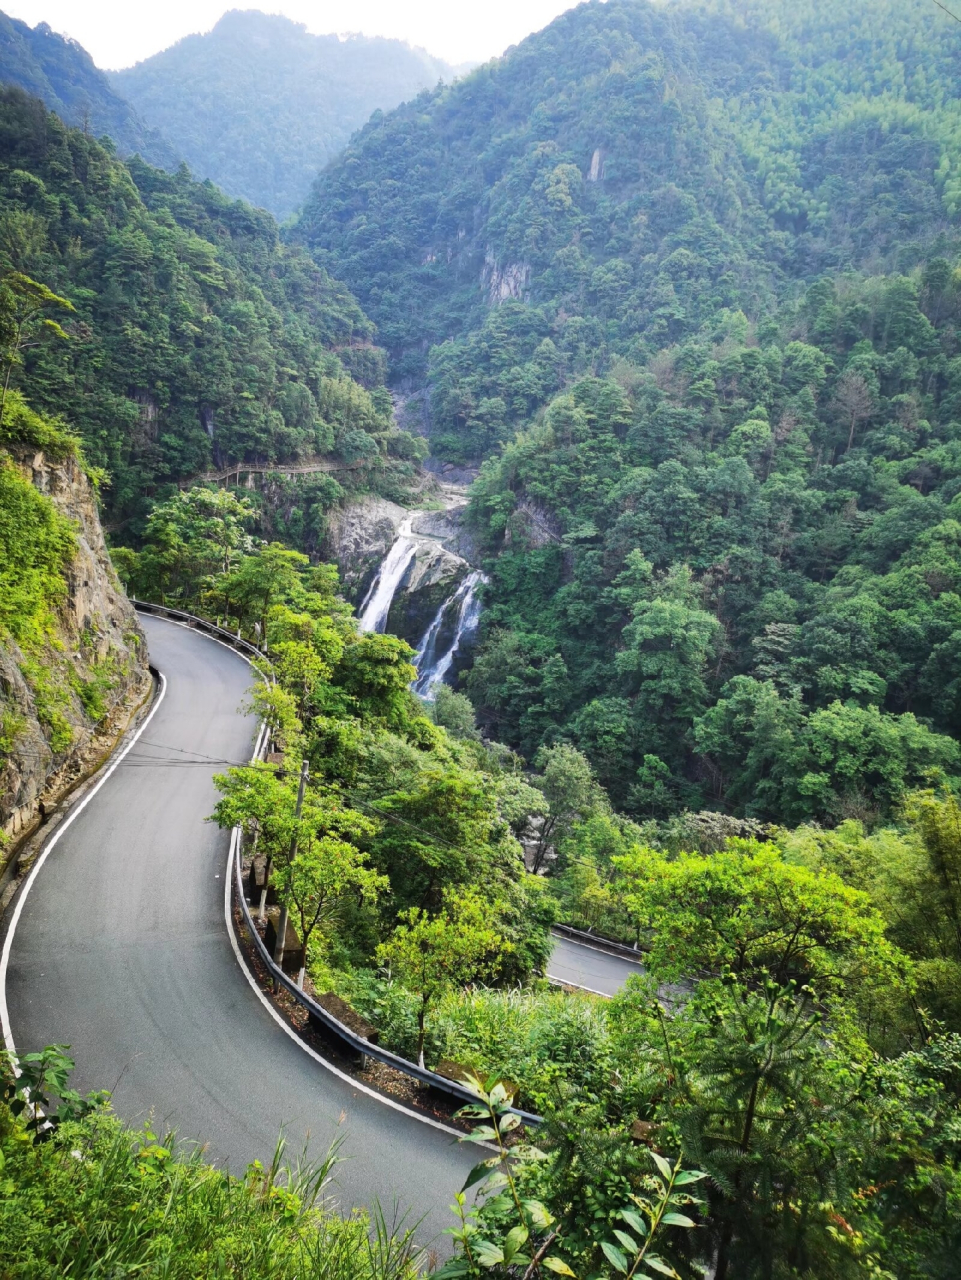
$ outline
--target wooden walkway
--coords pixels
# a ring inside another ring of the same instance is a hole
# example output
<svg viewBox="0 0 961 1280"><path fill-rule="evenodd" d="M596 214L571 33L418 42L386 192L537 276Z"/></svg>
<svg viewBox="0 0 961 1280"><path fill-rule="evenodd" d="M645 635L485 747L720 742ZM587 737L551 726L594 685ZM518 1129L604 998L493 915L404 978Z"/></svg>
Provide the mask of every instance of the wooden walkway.
<svg viewBox="0 0 961 1280"><path fill-rule="evenodd" d="M349 463L342 463L318 460L290 463L266 462L243 462L233 463L220 471L211 471L181 480L178 487L185 489L197 484L224 483L232 483L239 488L241 476L265 475L269 474L290 477L309 474L342 472L357 469L367 464L369 459L360 459Z"/></svg>

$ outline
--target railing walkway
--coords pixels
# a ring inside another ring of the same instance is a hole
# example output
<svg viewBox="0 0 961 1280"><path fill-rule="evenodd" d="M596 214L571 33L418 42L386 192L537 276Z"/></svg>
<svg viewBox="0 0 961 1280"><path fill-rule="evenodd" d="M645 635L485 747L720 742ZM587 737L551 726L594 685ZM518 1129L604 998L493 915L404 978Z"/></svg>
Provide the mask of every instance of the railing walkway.
<svg viewBox="0 0 961 1280"><path fill-rule="evenodd" d="M335 473L358 469L370 463L370 459L359 459L349 463L315 460L311 461L283 463L279 462L238 462L216 471L209 471L178 481L179 488L185 489L197 484L229 482L231 477L235 477L234 484L239 487L241 475L280 475L286 477L319 473Z"/></svg>

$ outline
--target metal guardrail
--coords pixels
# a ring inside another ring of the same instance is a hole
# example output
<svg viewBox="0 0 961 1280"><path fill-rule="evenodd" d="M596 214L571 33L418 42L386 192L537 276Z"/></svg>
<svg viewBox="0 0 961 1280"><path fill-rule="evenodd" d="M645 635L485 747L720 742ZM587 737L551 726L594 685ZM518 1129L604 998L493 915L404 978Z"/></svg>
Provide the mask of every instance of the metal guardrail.
<svg viewBox="0 0 961 1280"><path fill-rule="evenodd" d="M181 621L193 629L199 630L223 641L253 662L263 662L267 660L265 654L255 646L238 635L205 619L182 610L152 602L146 602L130 597L132 603L137 610L146 613Z"/></svg>
<svg viewBox="0 0 961 1280"><path fill-rule="evenodd" d="M644 948L636 949L603 936L598 935L563 924L556 924L552 926L552 931L575 942L584 943L603 951L630 959L639 965L643 963Z"/></svg>
<svg viewBox="0 0 961 1280"><path fill-rule="evenodd" d="M297 985L273 960L256 927L243 891L242 866L240 851L239 831L235 829L231 847L231 870L234 888L248 932L260 958L274 981L278 983L314 1017L351 1049L391 1067L408 1076L447 1094L465 1104L478 1102L477 1095L463 1085L417 1065L359 1036L303 991ZM542 1117L516 1108L510 1109L526 1123L534 1126L542 1123Z"/></svg>
<svg viewBox="0 0 961 1280"><path fill-rule="evenodd" d="M465 1104L477 1103L477 1095L461 1084L411 1062L359 1036L298 987L294 981L275 963L257 929L243 890L241 846L242 832L238 826L232 829L227 874L232 880L234 889L250 939L272 980L283 987L289 994L343 1043L353 1050L376 1060ZM265 655L247 642L239 639L228 631L194 615L165 606L133 600L136 609L162 616L169 616L228 643L250 661L265 661ZM524 1123L535 1126L543 1122L542 1117L518 1108L510 1108ZM260 759L266 740L265 729L262 725L251 761Z"/></svg>

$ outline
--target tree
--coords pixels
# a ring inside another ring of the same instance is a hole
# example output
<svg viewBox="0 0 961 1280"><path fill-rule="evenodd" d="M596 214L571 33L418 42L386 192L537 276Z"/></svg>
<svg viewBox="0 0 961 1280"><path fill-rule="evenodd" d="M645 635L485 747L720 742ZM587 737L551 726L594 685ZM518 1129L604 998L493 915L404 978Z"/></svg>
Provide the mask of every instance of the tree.
<svg viewBox="0 0 961 1280"><path fill-rule="evenodd" d="M445 729L452 737L470 741L479 739L474 708L466 694L456 692L445 684L441 684L438 689L431 708L432 717L435 723Z"/></svg>
<svg viewBox="0 0 961 1280"><path fill-rule="evenodd" d="M253 553L244 557L235 571L224 579L222 588L226 596L239 607L242 616L254 622L262 638L266 636L267 617L272 605L286 598L301 586L301 571L309 565L309 558L278 543L271 543L257 548Z"/></svg>
<svg viewBox="0 0 961 1280"><path fill-rule="evenodd" d="M862 374L854 370L845 370L835 387L834 402L837 412L850 423L846 449L851 450L858 425L871 417L875 408L875 399L871 389Z"/></svg>
<svg viewBox="0 0 961 1280"><path fill-rule="evenodd" d="M374 824L358 813L328 807L323 810L315 803L307 808L307 824L299 840L297 853L293 860L282 867L278 879L278 896L294 908L299 924L299 936L305 955L296 983L303 988L308 946L316 929L324 931L340 917L348 901L370 906L389 888L389 881L368 867L368 856L343 837L362 838L373 832Z"/></svg>
<svg viewBox="0 0 961 1280"><path fill-rule="evenodd" d="M652 1113L660 1142L677 1143L686 1162L694 1161L711 1176L700 1258L713 1261L714 1280L763 1280L774 1275L863 1275L857 1267L848 1272L851 1227L839 1212L856 1203L867 1114L860 1095L865 1073L833 1046L812 998L791 984L784 988L770 978L749 986L731 978L726 984L702 989L684 1005L658 1012L661 1034L654 1047L658 1093Z"/></svg>
<svg viewBox="0 0 961 1280"><path fill-rule="evenodd" d="M614 886L648 944L646 966L659 979L675 981L704 972L719 977L728 972L741 982L760 980L769 974L779 987L813 985L823 997L850 987L884 986L904 979L908 971L907 958L885 938L885 921L866 893L849 887L836 874L788 863L776 846L732 839L725 850L706 856L682 853L673 861L650 849L640 849L613 860L619 876Z"/></svg>
<svg viewBox="0 0 961 1280"><path fill-rule="evenodd" d="M0 282L0 325L6 351L6 365L2 392L0 396L0 430L2 430L11 377L14 367L22 363L22 351L39 343L41 336L53 336L65 340L69 337L56 321L44 315L45 311L55 307L72 312L76 309L69 300L55 293L45 285L18 271L13 271L4 276Z"/></svg>
<svg viewBox="0 0 961 1280"><path fill-rule="evenodd" d="M542 773L534 780L547 801L547 813L541 824L531 869L535 874L541 870L550 851L555 849L564 838L575 821L606 809L607 803L603 790L595 780L589 761L583 754L570 744L558 743L539 752L535 762Z"/></svg>
<svg viewBox="0 0 961 1280"><path fill-rule="evenodd" d="M358 714L365 718L382 720L393 728L401 728L419 713L418 705L409 691L410 684L416 677L416 671L411 662L413 651L405 641L387 634L365 633L347 644L333 679L354 700Z"/></svg>
<svg viewBox="0 0 961 1280"><path fill-rule="evenodd" d="M498 814L496 799L479 775L451 764L442 769L433 764L431 768L419 770L408 786L382 795L375 808L386 820L372 847L375 864L389 875L398 905L437 910L445 892L459 886L513 879L520 864L519 850Z"/></svg>
<svg viewBox="0 0 961 1280"><path fill-rule="evenodd" d="M616 655L615 667L633 698L640 739L659 746L656 755L676 759L690 731L691 722L702 711L707 700L706 674L708 661L720 642L721 627L717 619L698 605L696 589L689 568L679 565L651 588L647 598L638 599L632 606L632 619L623 630L624 649Z"/></svg>
<svg viewBox="0 0 961 1280"><path fill-rule="evenodd" d="M501 963L501 955L511 948L504 938L489 925L490 907L478 893L447 891L439 914L433 915L414 907L399 915L400 922L389 940L377 948L377 960L405 987L419 997L417 1050L419 1066L423 1067L427 1015L430 1007L445 990L474 981L486 981L496 976Z"/></svg>
<svg viewBox="0 0 961 1280"><path fill-rule="evenodd" d="M189 490L153 507L146 522L143 550L127 562L127 572L135 591L147 598L175 595L185 603L202 604L205 594L225 613L230 613L230 597L226 585L231 573L253 549L253 542L247 531L255 513L248 499L239 498L229 491L199 488Z"/></svg>

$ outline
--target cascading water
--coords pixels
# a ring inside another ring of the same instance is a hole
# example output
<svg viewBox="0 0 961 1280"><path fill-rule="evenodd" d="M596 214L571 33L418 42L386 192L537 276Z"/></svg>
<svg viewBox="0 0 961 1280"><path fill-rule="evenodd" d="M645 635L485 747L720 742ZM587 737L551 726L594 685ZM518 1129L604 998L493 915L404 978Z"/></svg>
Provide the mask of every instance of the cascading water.
<svg viewBox="0 0 961 1280"><path fill-rule="evenodd" d="M478 587L489 580L480 571L474 570L463 578L453 593L444 600L423 637L414 657L414 664L418 674L411 688L421 697L432 701L439 685L443 683L463 643L476 632L481 612ZM385 630L393 601L420 547L435 540L428 536L414 536L412 523L421 512L412 512L399 526L396 538L385 557L359 610L358 625L362 632L381 632Z"/></svg>
<svg viewBox="0 0 961 1280"><path fill-rule="evenodd" d="M384 630L395 593L417 550L417 541L411 536L413 516L409 516L399 527L398 536L381 565L361 608L358 624L360 630L366 632L379 632Z"/></svg>
<svg viewBox="0 0 961 1280"><path fill-rule="evenodd" d="M481 571L472 571L460 584L455 592L441 606L427 631L415 656L415 661L418 677L413 686L414 693L430 701L434 697L437 686L443 683L463 640L470 637L477 629L482 607L477 592L478 585L489 581ZM438 652L438 641L445 618L452 614L454 618L453 634L449 643Z"/></svg>

